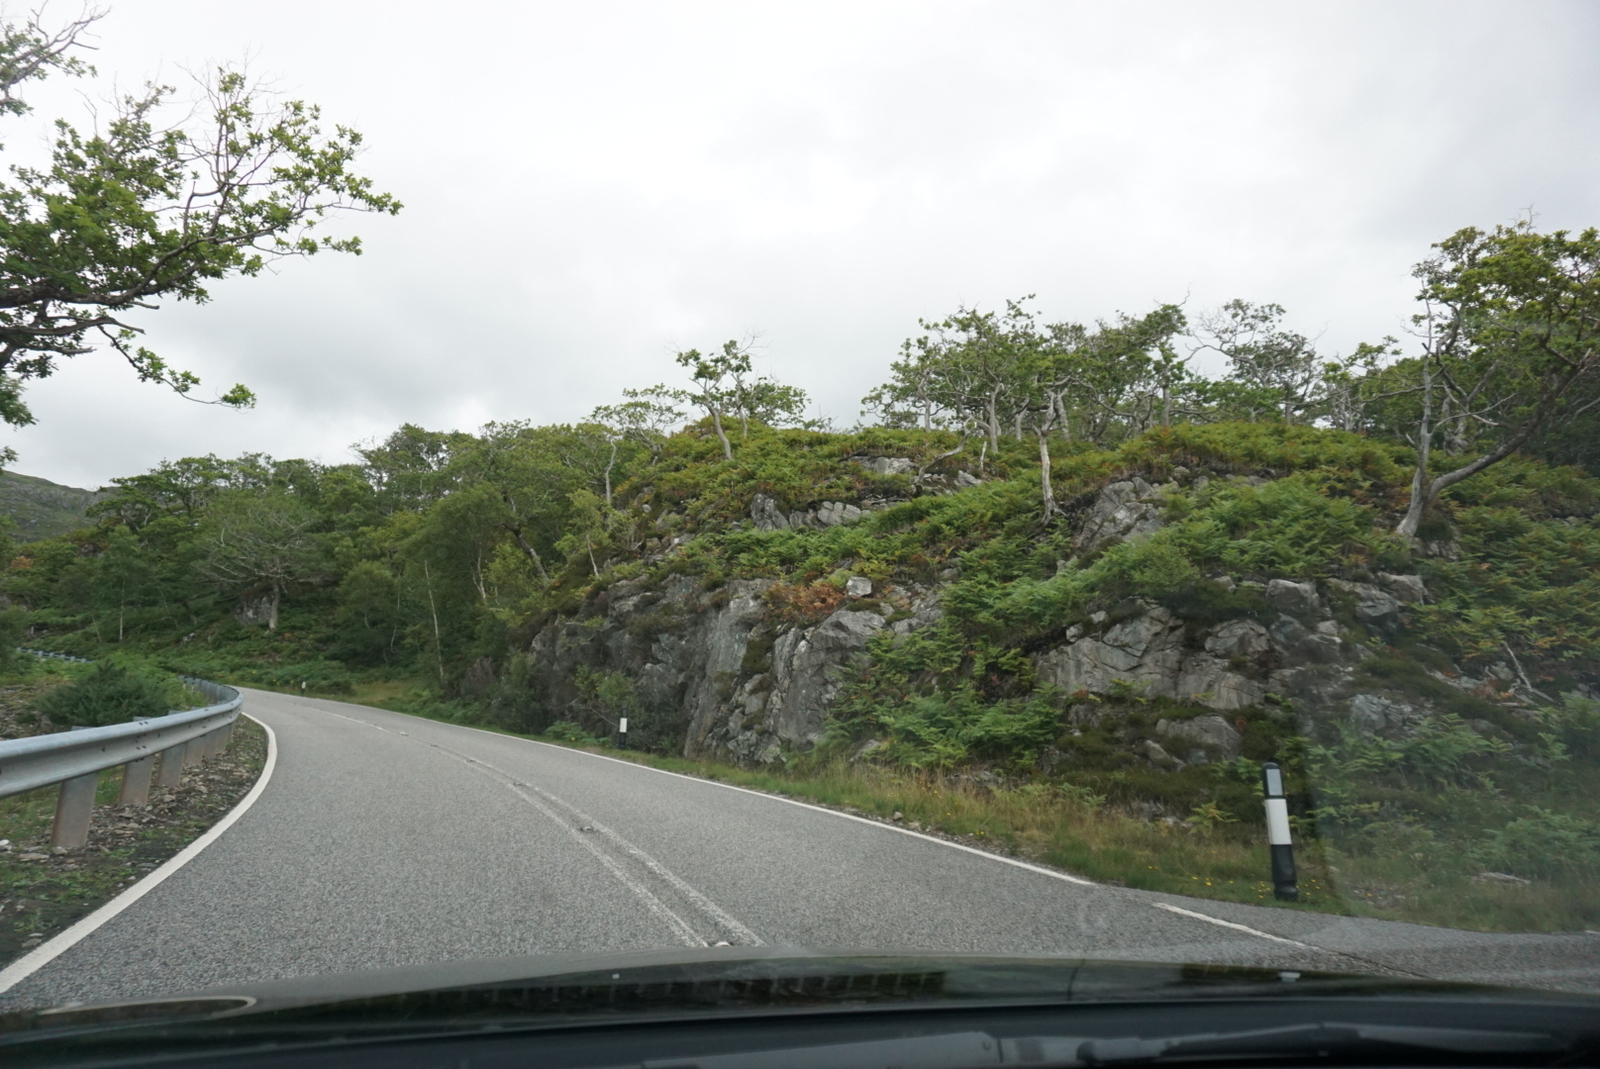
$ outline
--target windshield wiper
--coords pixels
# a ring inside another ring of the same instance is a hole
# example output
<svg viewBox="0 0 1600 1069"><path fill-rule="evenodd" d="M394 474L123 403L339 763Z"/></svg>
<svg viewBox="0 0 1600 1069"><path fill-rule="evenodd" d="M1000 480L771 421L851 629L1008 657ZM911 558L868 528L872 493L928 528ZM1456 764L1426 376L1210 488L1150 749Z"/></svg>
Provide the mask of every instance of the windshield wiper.
<svg viewBox="0 0 1600 1069"><path fill-rule="evenodd" d="M1320 1022L1286 1027L1153 1038L1044 1036L1001 1038L980 1031L931 1036L780 1049L643 1062L642 1069L747 1069L755 1058L764 1069L812 1069L823 1064L833 1069L965 1069L1006 1065L1090 1067L1148 1062L1250 1058L1321 1058L1428 1053L1453 1054L1555 1054L1568 1050L1568 1043L1548 1033Z"/></svg>

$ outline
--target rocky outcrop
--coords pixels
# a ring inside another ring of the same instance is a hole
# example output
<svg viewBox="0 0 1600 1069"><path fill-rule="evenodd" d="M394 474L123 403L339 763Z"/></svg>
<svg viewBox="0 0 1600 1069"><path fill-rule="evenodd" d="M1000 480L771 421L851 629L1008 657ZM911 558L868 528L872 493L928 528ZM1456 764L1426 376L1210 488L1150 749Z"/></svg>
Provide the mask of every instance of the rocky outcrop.
<svg viewBox="0 0 1600 1069"><path fill-rule="evenodd" d="M771 496L757 493L752 499L751 518L758 530L776 530L798 528L814 528L829 527L855 521L865 514L868 510L856 505L834 501L823 501L813 508L783 512Z"/></svg>
<svg viewBox="0 0 1600 1069"><path fill-rule="evenodd" d="M1072 542L1073 551L1082 554L1092 553L1117 542L1148 535L1161 527L1163 522L1163 506L1160 500L1161 488L1154 487L1143 479L1135 477L1131 480L1111 483L1100 494L1085 516Z"/></svg>
<svg viewBox="0 0 1600 1069"><path fill-rule="evenodd" d="M616 584L577 618L552 623L537 634L530 648L530 660L540 667L533 688L549 719L575 718L566 711L582 705L576 681L586 672L620 672L632 682L645 719L677 722L686 756L714 756L751 765L779 760L785 750L807 750L821 737L829 711L852 665L859 663L871 638L887 626L873 602L849 601L819 621L808 624L785 623L765 601L772 580L736 580L709 592L691 578L677 575L655 590L630 581ZM900 633L939 619L934 599L896 623ZM871 590L870 581L860 577L857 589Z"/></svg>
<svg viewBox="0 0 1600 1069"><path fill-rule="evenodd" d="M1193 643L1184 622L1163 606L1140 602L1132 606L1135 614L1095 635L1085 635L1081 626L1068 633L1069 642L1035 658L1038 677L1069 694L1111 694L1130 689L1144 697L1158 697L1199 704L1220 710L1233 710L1260 703L1266 693L1260 681L1236 665L1238 659L1258 658L1270 652L1270 639L1260 625L1248 620L1229 621Z"/></svg>
<svg viewBox="0 0 1600 1069"><path fill-rule="evenodd" d="M856 462L864 468L877 474L886 476L893 475L915 475L917 471L917 466L910 458L877 456L879 457L856 457Z"/></svg>
<svg viewBox="0 0 1600 1069"><path fill-rule="evenodd" d="M1241 583L1223 576L1213 582L1223 590L1258 590L1266 610L1200 626L1161 605L1135 599L1110 614L1097 613L1066 631L1063 642L1034 656L1038 678L1079 699L1136 695L1232 713L1280 699L1292 699L1308 731L1312 720L1339 716L1366 733L1405 734L1429 715L1431 710L1358 687L1356 667L1373 652L1342 625L1335 614L1346 610L1345 620L1384 629L1401 623L1403 605L1398 597L1374 585L1331 579L1324 584L1277 579L1264 584ZM1210 759L1195 754L1238 755L1238 732L1220 715L1163 721L1151 743L1165 755L1148 758L1162 768ZM1417 601L1427 596L1419 577L1383 575L1383 587ZM1066 720L1077 728L1100 723L1104 713L1076 704Z"/></svg>
<svg viewBox="0 0 1600 1069"><path fill-rule="evenodd" d="M1244 733L1262 708L1292 708L1307 734L1320 722L1337 720L1364 734L1408 735L1438 712L1425 699L1360 671L1361 664L1399 631L1430 594L1419 576L1384 573L1313 581L1213 575L1198 596L1215 596L1209 605L1135 597L1092 613L1030 652L1036 679L1062 695L1062 732L1114 731L1116 744L1160 769L1236 760L1244 751ZM567 711L588 701L575 682L585 673L621 673L635 688L641 723L669 723L685 754L753 764L770 763L817 745L853 669L864 664L873 639L893 641L940 622L942 593L960 577L957 567L927 568L921 584L848 576L849 560L835 578L844 588L809 601L772 595L773 579L741 579L710 587L686 575L620 583L537 633L529 652L538 677L533 685L548 720L576 718ZM1157 485L1136 477L1110 483L1083 508L1070 541L1075 559L1057 564L1064 571L1122 541L1147 537L1161 529L1176 482ZM762 531L824 528L858 521L888 500L823 501L788 510L771 494L755 494L749 507L751 525ZM876 476L909 476L915 493L950 493L979 481L968 472L923 477L909 458L870 456L854 460ZM687 534L657 540L650 563L667 561ZM796 604L832 606L832 611L805 618ZM1514 682L1498 679L1460 685L1504 688ZM1202 484L1179 469L1173 476L1186 486Z"/></svg>

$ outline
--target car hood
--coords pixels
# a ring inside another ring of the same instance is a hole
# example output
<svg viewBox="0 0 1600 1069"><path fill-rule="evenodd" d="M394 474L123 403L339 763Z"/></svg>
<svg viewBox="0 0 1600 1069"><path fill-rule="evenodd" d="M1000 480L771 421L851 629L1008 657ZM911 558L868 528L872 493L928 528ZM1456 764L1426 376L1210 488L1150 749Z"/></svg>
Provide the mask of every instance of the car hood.
<svg viewBox="0 0 1600 1069"><path fill-rule="evenodd" d="M405 1030L484 1026L488 1021L513 1019L521 1026L789 1012L833 1012L877 1009L1049 1005L1080 1003L1305 998L1417 998L1582 1003L1600 1013L1600 998L1406 978L1210 965L1071 958L849 951L774 947L720 947L611 954L542 955L478 959L227 985L160 998L69 1005L0 1015L0 1038L49 1031L178 1024L240 1028L360 1022Z"/></svg>

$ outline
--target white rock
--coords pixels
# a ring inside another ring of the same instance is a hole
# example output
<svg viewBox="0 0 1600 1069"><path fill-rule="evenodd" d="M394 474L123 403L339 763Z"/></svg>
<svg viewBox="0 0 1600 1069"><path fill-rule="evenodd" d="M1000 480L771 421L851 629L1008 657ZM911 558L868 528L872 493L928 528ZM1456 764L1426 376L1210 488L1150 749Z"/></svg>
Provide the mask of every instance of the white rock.
<svg viewBox="0 0 1600 1069"><path fill-rule="evenodd" d="M867 597L872 594L873 585L870 579L860 576L850 576L846 583L846 596L857 598Z"/></svg>
<svg viewBox="0 0 1600 1069"><path fill-rule="evenodd" d="M1299 615L1317 615L1320 610L1320 602L1314 584L1307 582L1303 583L1280 579L1273 579L1266 585L1265 596L1269 604L1283 612Z"/></svg>
<svg viewBox="0 0 1600 1069"><path fill-rule="evenodd" d="M1428 599L1428 592L1420 576L1416 575L1395 575L1381 572L1378 577L1380 584L1391 594L1403 603L1410 604L1425 603Z"/></svg>

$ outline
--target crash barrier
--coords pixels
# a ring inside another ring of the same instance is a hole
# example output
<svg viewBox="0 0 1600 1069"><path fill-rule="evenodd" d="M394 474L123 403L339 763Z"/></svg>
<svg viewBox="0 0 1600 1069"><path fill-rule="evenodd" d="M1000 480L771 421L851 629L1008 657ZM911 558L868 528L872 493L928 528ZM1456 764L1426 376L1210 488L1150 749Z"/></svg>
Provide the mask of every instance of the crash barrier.
<svg viewBox="0 0 1600 1069"><path fill-rule="evenodd" d="M163 716L100 727L83 728L20 739L0 741L0 799L55 784L61 784L50 845L73 850L85 846L100 772L112 767L125 766L118 805L146 805L152 777L160 787L177 787L183 768L221 755L228 743L242 706L242 695L232 687L185 676L183 681L206 696L212 704ZM40 651L24 650L39 657L88 663L85 659Z"/></svg>

